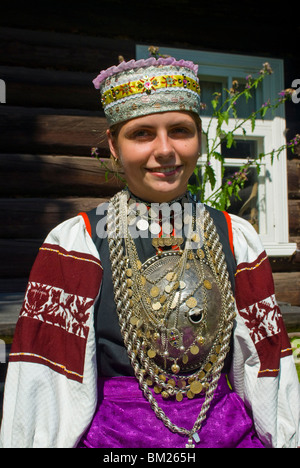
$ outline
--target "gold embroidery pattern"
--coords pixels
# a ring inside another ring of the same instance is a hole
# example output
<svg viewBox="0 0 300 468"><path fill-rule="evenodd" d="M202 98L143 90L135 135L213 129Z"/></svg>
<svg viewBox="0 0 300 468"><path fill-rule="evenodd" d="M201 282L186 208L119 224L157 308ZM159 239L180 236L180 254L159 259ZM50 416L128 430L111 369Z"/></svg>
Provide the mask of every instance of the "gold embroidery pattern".
<svg viewBox="0 0 300 468"><path fill-rule="evenodd" d="M103 269L101 263L95 260L79 257L72 255L63 253L56 249L54 249L46 247L40 247L39 251L40 250L49 251L56 253L61 256L66 257L72 258L76 260L85 261L96 264L98 266L102 269Z"/></svg>
<svg viewBox="0 0 300 468"><path fill-rule="evenodd" d="M280 369L265 369L263 370L258 372L259 374L262 373L270 373L268 372L278 373Z"/></svg>
<svg viewBox="0 0 300 468"><path fill-rule="evenodd" d="M236 276L240 273L244 271L248 271L253 270L257 268L268 258L267 255L261 259L257 264L252 267L245 267L236 271L235 276Z"/></svg>
<svg viewBox="0 0 300 468"><path fill-rule="evenodd" d="M191 78L180 75L174 75L170 76L159 76L150 78L146 77L137 81L132 81L123 85L112 87L103 93L102 98L102 105L104 107L113 102L123 98L137 94L149 94L154 91L164 88L184 88L193 91L197 94L200 94L200 88L198 83Z"/></svg>
<svg viewBox="0 0 300 468"><path fill-rule="evenodd" d="M83 379L83 375L77 373L69 370L63 365L50 360L40 355L39 355L32 353L21 352L17 353L10 353L11 358L12 357L21 356L25 356L37 358L42 360L50 364L60 368L66 373L78 376L79 378Z"/></svg>

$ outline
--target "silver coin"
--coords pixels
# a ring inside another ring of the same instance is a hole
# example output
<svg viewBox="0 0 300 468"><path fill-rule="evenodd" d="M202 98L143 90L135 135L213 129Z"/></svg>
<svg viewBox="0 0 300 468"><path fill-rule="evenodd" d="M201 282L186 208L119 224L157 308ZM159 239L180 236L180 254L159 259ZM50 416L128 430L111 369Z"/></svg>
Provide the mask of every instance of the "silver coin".
<svg viewBox="0 0 300 468"><path fill-rule="evenodd" d="M143 215L147 213L147 206L143 203L139 203L137 208L137 212L138 211L140 215Z"/></svg>
<svg viewBox="0 0 300 468"><path fill-rule="evenodd" d="M192 220L192 216L188 215L190 214L185 214L183 219L184 223L185 224L189 224Z"/></svg>
<svg viewBox="0 0 300 468"><path fill-rule="evenodd" d="M149 210L149 216L152 218L158 218L159 216L159 210L158 208L151 205L151 206Z"/></svg>
<svg viewBox="0 0 300 468"><path fill-rule="evenodd" d="M139 230L144 231L146 231L149 227L148 221L144 219L139 219L137 222L137 226Z"/></svg>
<svg viewBox="0 0 300 468"><path fill-rule="evenodd" d="M152 222L149 227L150 232L153 234L159 234L161 230L161 228L159 224L157 223Z"/></svg>
<svg viewBox="0 0 300 468"><path fill-rule="evenodd" d="M174 218L174 227L178 229L181 229L183 225L182 217L180 216L179 218L178 216Z"/></svg>
<svg viewBox="0 0 300 468"><path fill-rule="evenodd" d="M162 223L162 229L164 234L171 234L173 230L173 228L172 224L166 221Z"/></svg>

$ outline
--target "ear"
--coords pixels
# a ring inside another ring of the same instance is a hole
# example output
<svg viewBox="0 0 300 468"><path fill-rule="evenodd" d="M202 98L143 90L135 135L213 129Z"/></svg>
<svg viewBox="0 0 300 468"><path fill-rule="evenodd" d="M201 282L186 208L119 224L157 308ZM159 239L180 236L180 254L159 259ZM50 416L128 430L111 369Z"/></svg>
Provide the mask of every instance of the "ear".
<svg viewBox="0 0 300 468"><path fill-rule="evenodd" d="M106 132L108 144L109 146L110 152L112 155L114 159L118 159L118 155L117 146L116 140L111 133L112 132L108 129Z"/></svg>

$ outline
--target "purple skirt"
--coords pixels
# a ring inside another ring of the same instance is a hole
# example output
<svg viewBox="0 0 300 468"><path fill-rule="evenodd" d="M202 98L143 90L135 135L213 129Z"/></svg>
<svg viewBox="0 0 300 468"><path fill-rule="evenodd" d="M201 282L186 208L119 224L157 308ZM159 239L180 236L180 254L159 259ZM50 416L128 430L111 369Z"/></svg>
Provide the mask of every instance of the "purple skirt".
<svg viewBox="0 0 300 468"><path fill-rule="evenodd" d="M78 445L78 448L185 448L188 440L186 436L171 432L155 415L148 402L144 397L134 377L115 377L104 379L99 379L99 402L92 423ZM195 447L200 448L264 448L255 432L252 419L247 412L244 404L240 397L230 389L227 383L226 376L222 374L208 413L199 433L200 441ZM192 400L185 398L180 402L162 399L161 395L156 396L157 403L175 425L192 430L205 398L200 394Z"/></svg>

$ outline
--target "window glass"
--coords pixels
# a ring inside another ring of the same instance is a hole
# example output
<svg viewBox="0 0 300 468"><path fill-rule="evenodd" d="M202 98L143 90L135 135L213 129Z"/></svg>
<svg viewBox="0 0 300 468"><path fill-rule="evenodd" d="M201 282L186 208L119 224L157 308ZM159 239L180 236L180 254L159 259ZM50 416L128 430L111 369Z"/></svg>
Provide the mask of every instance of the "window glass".
<svg viewBox="0 0 300 468"><path fill-rule="evenodd" d="M255 228L258 233L259 231L259 211L258 188L258 177L257 173L256 168L250 167L247 171L247 179L245 183L243 188L240 190L239 195L240 199L233 197L231 199L231 204L228 210L229 213L238 215L238 216L242 217L251 223ZM239 171L239 166L227 166L225 168L224 177L223 181L227 179L232 176Z"/></svg>
<svg viewBox="0 0 300 468"><path fill-rule="evenodd" d="M223 140L221 143L221 154L227 158L236 158L243 159L247 160L249 158L254 160L257 156L257 140L242 140L236 139L234 143L231 148L227 148L227 141Z"/></svg>
<svg viewBox="0 0 300 468"><path fill-rule="evenodd" d="M256 167L249 166L246 174L241 176L245 178L244 186L239 193L239 198L232 197L230 206L228 212L242 217L251 223L258 233L260 230L260 221L263 217L263 206L262 199L264 192L261 185L264 185L264 176L258 175ZM237 138L231 148L227 148L225 139L221 143L221 151L225 158L225 168L222 182L223 183L233 176L239 176L240 166L257 157L257 150L258 142L255 140L238 140Z"/></svg>
<svg viewBox="0 0 300 468"><path fill-rule="evenodd" d="M261 90L259 89L252 88L250 92L251 92L251 98L246 99L245 96L240 97L236 102L235 108L238 118L246 118L259 108L261 106L262 102ZM237 91L242 92L247 84L246 79L240 78L236 78L232 81L237 81L238 83Z"/></svg>
<svg viewBox="0 0 300 468"><path fill-rule="evenodd" d="M213 108L212 107L211 102L214 98L214 93L220 93L220 99L219 101L221 105L223 102L222 92L224 87L222 82L215 82L212 80L208 81L208 79L202 79L200 75L199 81L201 92L201 103L205 104L205 108L203 108L201 113L203 117L206 116L212 116L213 112Z"/></svg>

